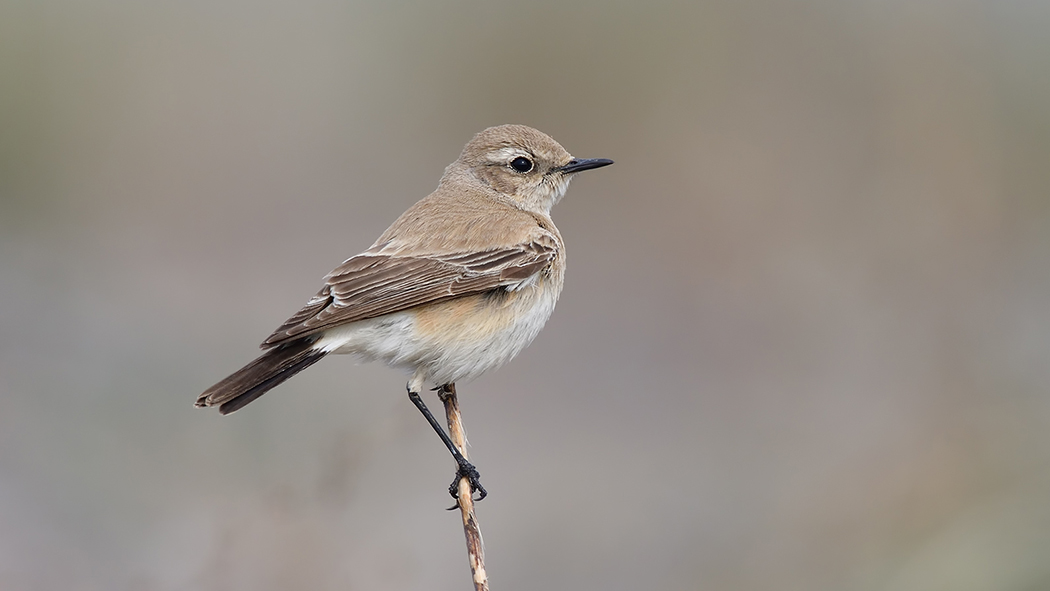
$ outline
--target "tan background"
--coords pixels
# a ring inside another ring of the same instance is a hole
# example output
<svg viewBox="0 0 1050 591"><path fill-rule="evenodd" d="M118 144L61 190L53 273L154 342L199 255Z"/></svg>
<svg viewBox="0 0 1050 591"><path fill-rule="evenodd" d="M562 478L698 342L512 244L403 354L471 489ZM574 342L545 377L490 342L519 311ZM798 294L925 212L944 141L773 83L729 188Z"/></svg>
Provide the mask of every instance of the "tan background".
<svg viewBox="0 0 1050 591"><path fill-rule="evenodd" d="M310 296L329 268L366 247L407 206L430 191L472 133L492 124L522 122L549 132L577 156L614 158L616 166L580 176L554 214L569 244L569 273L560 307L536 343L509 366L460 389L472 450L492 496L479 506L494 589L915 590L1033 591L1050 588L1050 5L1039 1L551 2L182 2L2 0L0 18L0 590L466 589L469 575L457 516L443 511L454 465L403 393L403 375L343 358L327 360L231 418L191 408L197 393L254 356L256 344Z"/></svg>

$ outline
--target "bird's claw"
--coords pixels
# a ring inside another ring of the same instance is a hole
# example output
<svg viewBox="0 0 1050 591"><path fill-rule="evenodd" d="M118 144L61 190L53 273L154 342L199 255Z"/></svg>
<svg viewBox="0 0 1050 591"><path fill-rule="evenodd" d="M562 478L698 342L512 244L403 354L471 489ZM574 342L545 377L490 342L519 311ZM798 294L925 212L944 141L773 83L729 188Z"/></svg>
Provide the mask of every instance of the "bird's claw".
<svg viewBox="0 0 1050 591"><path fill-rule="evenodd" d="M476 468L468 461L464 461L460 463L456 473L456 477L449 487L449 492L452 497L456 499L456 504L447 510L453 510L459 508L459 497L458 493L460 480L467 477L471 489L471 493L478 492L478 497L474 501L480 501L487 496L487 492L480 482L480 475Z"/></svg>

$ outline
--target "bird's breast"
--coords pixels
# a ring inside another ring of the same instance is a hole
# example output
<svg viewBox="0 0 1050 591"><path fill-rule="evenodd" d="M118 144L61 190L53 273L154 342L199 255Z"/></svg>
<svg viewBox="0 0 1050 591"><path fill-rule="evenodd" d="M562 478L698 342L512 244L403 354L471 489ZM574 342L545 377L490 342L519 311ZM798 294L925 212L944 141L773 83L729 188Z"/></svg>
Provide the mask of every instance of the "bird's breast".
<svg viewBox="0 0 1050 591"><path fill-rule="evenodd" d="M561 290L561 283L546 275L529 286L513 290L501 288L490 292L424 306L413 310L413 341L420 354L421 365L426 366L431 379L436 383L443 383L470 380L509 361L533 341L551 315Z"/></svg>

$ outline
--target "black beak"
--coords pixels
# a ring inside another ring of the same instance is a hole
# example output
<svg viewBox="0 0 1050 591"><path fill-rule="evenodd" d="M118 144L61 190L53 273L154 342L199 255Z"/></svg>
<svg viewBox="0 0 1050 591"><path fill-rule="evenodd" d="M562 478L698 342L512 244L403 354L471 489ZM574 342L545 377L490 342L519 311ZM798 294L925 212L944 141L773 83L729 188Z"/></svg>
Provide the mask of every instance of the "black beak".
<svg viewBox="0 0 1050 591"><path fill-rule="evenodd" d="M613 164L612 160L600 158L595 159L573 159L565 165L556 169L563 174L569 174L587 170L599 168Z"/></svg>

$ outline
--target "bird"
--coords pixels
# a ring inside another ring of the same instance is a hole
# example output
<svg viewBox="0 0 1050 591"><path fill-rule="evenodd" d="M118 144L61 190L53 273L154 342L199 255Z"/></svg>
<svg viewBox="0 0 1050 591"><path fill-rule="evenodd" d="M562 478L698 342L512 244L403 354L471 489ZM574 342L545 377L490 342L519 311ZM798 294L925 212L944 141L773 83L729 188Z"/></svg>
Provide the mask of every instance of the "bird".
<svg viewBox="0 0 1050 591"><path fill-rule="evenodd" d="M467 143L458 158L446 168L435 191L406 210L367 250L344 261L325 277L323 288L261 343L262 355L198 395L196 407L218 407L220 414L231 414L330 354L352 354L367 361L381 361L410 375L406 388L411 401L421 411L455 458L458 468L450 492L455 498L457 481L465 476L480 499L487 495L476 468L460 453L419 396L429 384L442 393L508 362L532 342L551 315L563 287L566 264L564 240L550 216L550 209L562 199L574 174L614 163L604 158L576 159L549 135L525 125L500 125L480 131Z"/></svg>

